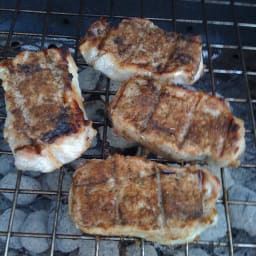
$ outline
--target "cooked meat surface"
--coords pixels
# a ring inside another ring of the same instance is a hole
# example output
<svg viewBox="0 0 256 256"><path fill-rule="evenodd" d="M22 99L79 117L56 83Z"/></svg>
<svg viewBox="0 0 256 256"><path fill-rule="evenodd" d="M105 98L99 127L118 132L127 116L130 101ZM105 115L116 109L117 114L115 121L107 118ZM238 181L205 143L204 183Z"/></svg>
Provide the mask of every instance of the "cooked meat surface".
<svg viewBox="0 0 256 256"><path fill-rule="evenodd" d="M167 82L163 83L155 79L136 77L126 82L118 91L114 99L110 105L109 111L115 132L119 135L123 136L127 139L138 142L154 153L165 157L170 160L187 161L201 160L207 162L212 165L223 166L238 166L240 162L240 157L245 148L244 129L244 125L243 121L233 116L228 106L222 99L200 92L185 89L171 84Z"/></svg>
<svg viewBox="0 0 256 256"><path fill-rule="evenodd" d="M142 75L153 76L162 79L167 79L176 84L191 84L200 78L203 72L202 47L201 37L197 36L185 36L172 32L166 32L161 29L148 20L138 18L126 19L122 20L117 28L111 27L105 19L101 18L91 25L80 45L80 51L87 63L91 65L96 69L101 71L113 80L124 81L135 75Z"/></svg>
<svg viewBox="0 0 256 256"><path fill-rule="evenodd" d="M179 167L173 167L153 162L140 157L126 157L117 154L105 160L91 160L79 166L74 174L69 196L69 209L71 217L78 227L84 232L90 234L120 236L132 236L139 237L164 244L178 244L188 242L194 240L202 231L216 223L217 219L217 213L215 207L220 185L218 178L203 168L195 166Z"/></svg>
<svg viewBox="0 0 256 256"><path fill-rule="evenodd" d="M80 156L89 146L96 132L92 127L91 121L87 120L80 89L78 83L77 67L67 48L62 48L58 49L50 49L37 52L24 51L19 54L12 60L5 60L0 63L0 77L3 81L2 85L5 91L5 96L7 115L4 131L4 136L8 143L15 157L15 164L18 169L23 170L30 170L48 172L60 167L64 164L73 160Z"/></svg>

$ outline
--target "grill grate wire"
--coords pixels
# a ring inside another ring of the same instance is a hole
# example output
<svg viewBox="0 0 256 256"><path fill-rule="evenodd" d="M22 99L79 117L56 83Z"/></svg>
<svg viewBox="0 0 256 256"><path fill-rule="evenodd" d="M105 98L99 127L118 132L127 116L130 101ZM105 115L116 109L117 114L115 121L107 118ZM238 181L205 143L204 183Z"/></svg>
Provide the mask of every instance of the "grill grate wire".
<svg viewBox="0 0 256 256"><path fill-rule="evenodd" d="M233 1L190 0L185 2L201 5L202 19L196 19L188 17L179 18L177 14L177 1L171 0L171 17L165 17L145 16L143 10L147 2L140 0L140 12L139 16L144 17L156 22L167 22L172 30L179 32L179 24L189 24L202 25L205 38L204 49L208 54L205 71L209 75L210 91L212 94L216 94L215 74L221 74L240 75L244 77L246 88L247 98L226 97L228 102L241 104L248 103L250 112L249 114L252 126L246 129L246 134L252 134L256 145L256 129L254 108L256 107L256 98L253 97L249 83L248 76L252 76L255 81L256 71L252 70L247 70L244 52L246 50L256 54L256 45L244 45L242 41L241 28L255 28L256 24L247 22L239 22L236 9L240 7L245 7L256 8L256 4L244 1ZM149 243L142 239L119 237L104 237L68 234L57 234L57 226L61 197L68 197L68 193L62 191L62 185L64 174L62 167L59 172L58 185L56 191L32 190L20 189L20 183L22 176L22 172L18 171L15 189L10 189L0 188L1 193L13 193L12 209L7 232L0 232L0 236L6 236L4 255L8 255L10 239L13 236L21 237L44 238L48 238L51 240L50 255L54 255L54 252L56 239L74 239L95 240L95 256L100 255L100 240L115 241L139 241L140 247L140 255L145 256L145 243ZM114 0L109 0L109 11L102 14L83 12L87 2L80 0L78 12L64 12L51 9L51 1L47 0L46 6L45 10L21 9L21 1L17 0L14 8L0 8L0 12L9 12L13 15L8 31L0 31L0 36L6 36L6 42L0 53L0 60L6 58L12 57L10 53L12 48L11 44L13 36L34 37L40 38L40 49L45 47L46 38L51 38L61 40L71 40L74 48L74 57L79 67L85 67L85 63L79 59L78 46L81 35L85 32L82 28L83 20L96 19L102 16L112 20L117 20L128 17L128 15L114 15L113 9L115 4ZM56 196L56 202L52 234L12 232L12 228L18 195L23 193ZM227 242L213 241L195 241L191 244L186 244L184 248L184 252L186 256L190 255L189 250L191 245L228 247L229 255L233 256L235 248L256 248L256 243L238 243L233 241L230 214L230 205L248 205L256 207L256 202L248 202L236 200L229 200L226 187L225 173L226 169L221 167L221 180L223 191L223 198L216 202L224 205L227 225ZM214 49L232 49L236 51L239 56L241 68L228 69L222 68L215 68L211 56ZM77 21L74 30L77 30L75 35L56 33L56 34L49 32L49 24L50 16L59 15L63 17L76 17ZM24 26L23 31L15 31L18 16L23 13L34 14L39 14L44 15L42 33L28 32ZM237 44L227 43L211 43L209 33L209 26L215 26L217 30L223 27L234 28L235 30ZM211 5L220 5L229 7L233 17L231 21L213 20L207 18L206 4ZM107 141L109 122L105 110L104 120L95 122L94 123L96 127L103 126L103 136L100 155L83 155L84 159L99 158L106 158L109 154L109 146ZM97 90L83 90L83 94L101 95L105 96L105 109L107 108L110 96L115 94L110 88L110 81L108 78L105 91ZM256 163L246 162L241 164L241 167L247 169L249 173L256 168ZM12 152L1 150L0 155L5 154L10 154ZM4 120L5 116L1 115L0 120ZM153 160L160 160L151 158Z"/></svg>

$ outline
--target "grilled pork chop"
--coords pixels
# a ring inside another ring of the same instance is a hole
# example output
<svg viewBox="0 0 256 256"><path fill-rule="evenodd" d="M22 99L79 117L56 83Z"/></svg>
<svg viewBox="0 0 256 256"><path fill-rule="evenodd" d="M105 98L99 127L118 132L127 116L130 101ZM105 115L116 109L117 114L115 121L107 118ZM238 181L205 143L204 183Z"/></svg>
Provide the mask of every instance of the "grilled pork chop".
<svg viewBox="0 0 256 256"><path fill-rule="evenodd" d="M109 110L114 129L117 134L123 136L127 139L140 143L152 152L163 156L170 160L187 161L199 160L206 161L211 165L224 166L230 166L234 167L239 165L240 161L239 159L245 148L244 129L243 121L233 116L228 106L222 99L200 92L185 89L168 83L162 83L154 79L135 77L124 84L118 91L113 101L111 102Z"/></svg>
<svg viewBox="0 0 256 256"><path fill-rule="evenodd" d="M69 209L71 217L78 227L85 233L101 235L122 236L131 236L140 237L163 244L178 244L188 242L194 240L202 231L216 223L217 219L217 214L215 206L220 184L218 178L205 169L194 166L180 168L159 164L145 159L141 157L126 157L119 155L115 155L105 160L91 160L80 166L78 168L74 174L69 196Z"/></svg>
<svg viewBox="0 0 256 256"><path fill-rule="evenodd" d="M5 95L7 114L4 131L4 136L8 143L15 157L15 164L18 169L23 170L30 170L48 172L53 170L79 157L89 146L96 132L92 127L92 122L87 120L80 89L78 83L77 67L72 57L67 49L62 48L60 49L50 49L37 52L33 52L25 51L19 54L12 60L5 60L0 63L0 77L3 81L2 85L5 91Z"/></svg>
<svg viewBox="0 0 256 256"><path fill-rule="evenodd" d="M168 33L153 24L151 21L137 18L125 19L119 24L118 28L112 28L105 19L101 18L90 26L80 46L80 51L86 62L105 74L113 80L124 81L135 75L143 75L152 76L163 79L167 79L176 84L191 84L200 78L203 72L202 47L201 37L197 36L185 36L175 33Z"/></svg>

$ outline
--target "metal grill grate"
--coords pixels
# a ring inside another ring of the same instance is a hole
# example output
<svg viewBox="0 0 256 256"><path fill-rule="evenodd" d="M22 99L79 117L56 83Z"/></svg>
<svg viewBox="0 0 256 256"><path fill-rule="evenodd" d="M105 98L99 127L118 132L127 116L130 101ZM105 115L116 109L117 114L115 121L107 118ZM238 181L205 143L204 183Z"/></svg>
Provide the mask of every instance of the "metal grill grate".
<svg viewBox="0 0 256 256"><path fill-rule="evenodd" d="M247 144L247 148L250 152L246 152L240 168L252 173L256 173L256 158L246 156L247 154L256 155L256 126L255 122L256 104L256 67L255 63L256 51L256 20L255 16L256 6L255 1L215 1L211 0L169 1L159 0L156 7L155 1L131 1L123 2L115 0L103 1L55 1L45 0L37 4L33 1L18 1L0 1L0 60L14 56L26 46L30 45L31 49L40 49L54 45L62 44L69 46L81 72L86 66L78 51L78 44L81 36L83 36L88 26L99 17L103 16L116 23L125 17L138 16L150 19L162 28L179 32L201 34L203 38L204 61L206 65L204 77L197 83L197 87L203 90L214 94L219 93L225 97L234 110L245 109L243 117L245 121ZM57 227L61 200L66 200L69 192L62 190L64 172L63 167L58 174L58 187L53 191L20 189L20 185L23 173L18 171L15 188L11 189L0 188L0 193L13 193L12 209L7 232L0 231L0 236L6 237L4 255L8 255L11 237L49 238L51 242L50 255L55 255L56 239L70 239L95 240L95 256L100 255L101 248L100 241L119 241L121 245L126 242L139 241L141 255L145 256L145 244L150 243L139 239L112 237L99 237L70 234L61 234L57 232ZM21 194L32 194L56 198L52 233L37 233L13 232L12 229L18 197ZM230 212L233 205L240 205L256 207L256 201L229 200L227 190L226 172L239 170L220 169L223 192L223 197L216 203L224 205L227 228L227 238L219 241L205 241L199 240L181 247L186 255L190 255L190 249L200 247L204 248L213 255L218 255L214 252L214 248L223 248L231 255L243 255L235 252L241 248L250 248L256 255L256 241L237 241L233 236L234 231L231 224ZM108 135L109 123L105 112L103 120L93 120L96 128L104 127L99 153L93 154L85 154L81 157L85 159L96 158L105 158L112 149L108 142ZM110 84L110 80L106 79L105 89L83 90L83 96L105 97L105 108L111 96L115 93ZM235 80L231 87L223 88L219 82L220 78L222 81ZM0 150L0 155L11 154L6 145L1 145ZM1 107L0 120L2 127L5 119L5 114ZM165 247L166 254L171 255L173 247ZM152 156L151 160L159 160ZM159 255L163 255L163 251L159 251ZM122 250L120 245L120 255Z"/></svg>

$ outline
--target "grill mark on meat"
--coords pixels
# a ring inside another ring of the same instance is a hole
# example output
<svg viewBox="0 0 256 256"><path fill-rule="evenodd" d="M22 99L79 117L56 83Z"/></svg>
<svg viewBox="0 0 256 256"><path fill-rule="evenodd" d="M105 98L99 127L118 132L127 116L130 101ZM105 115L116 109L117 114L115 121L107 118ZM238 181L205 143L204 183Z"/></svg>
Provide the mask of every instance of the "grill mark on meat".
<svg viewBox="0 0 256 256"><path fill-rule="evenodd" d="M152 241L162 241L167 244L177 241L179 243L180 239L185 242L190 236L192 241L195 237L193 233L197 233L216 221L215 199L216 200L219 188L219 181L215 176L209 173L204 169L199 169L195 167L171 167L149 161L140 157L126 157L118 155L114 155L106 160L92 160L81 166L75 173L71 188L72 193L69 199L69 204L71 216L77 225L86 233L98 235L131 236L139 236ZM118 224L116 221L115 209L116 197L113 192L113 170L116 169L114 175L119 182L118 195L120 198L124 216ZM108 180L102 184L89 186L85 185L81 187L77 184L89 184L84 181L99 179L102 175ZM156 200L152 201L152 197L157 196ZM114 167L112 161L117 161ZM159 221L164 216L163 222ZM95 171L101 169L100 173ZM210 188L210 193L206 190Z"/></svg>
<svg viewBox="0 0 256 256"><path fill-rule="evenodd" d="M202 65L200 65L202 49L202 43L199 37L184 36L174 33L166 32L149 21L144 19L134 18L129 20L125 19L120 22L117 28L110 27L106 20L100 19L94 23L89 27L87 32L79 47L82 54L87 62L113 79L122 80L128 80L129 73L138 74L149 74L157 77L161 76L173 80L178 83L192 84L197 77L202 73ZM100 61L96 63L94 62L103 58L110 58L109 62L113 62L109 68L105 68ZM128 71L125 75L121 72L115 72L116 68L117 70ZM92 48L95 54L92 58ZM175 79L176 75L181 78ZM99 33L102 29L103 33ZM198 76L193 76L198 73Z"/></svg>
<svg viewBox="0 0 256 256"><path fill-rule="evenodd" d="M63 107L61 107L61 109L60 114L56 117L55 117L57 120L56 128L43 134L41 140L44 142L52 143L61 135L66 135L72 133L74 129L70 123L69 119L70 119L65 108Z"/></svg>
<svg viewBox="0 0 256 256"><path fill-rule="evenodd" d="M120 214L119 204L118 191L118 186L116 180L116 174L115 176L116 170L116 165L115 160L116 162L115 158L110 160L112 161L112 175L114 182L115 198L116 205L115 209L116 217L116 224L120 225L119 224L121 223Z"/></svg>
<svg viewBox="0 0 256 256"><path fill-rule="evenodd" d="M233 119L231 117L230 119L226 118L225 120L227 124L228 121L228 128L226 133L227 133L226 139L227 140L223 141L223 146L221 151L220 152L220 156L223 156L225 152L228 148L233 146L233 143L237 141L237 131L239 130L239 126L235 123ZM231 136L231 140L230 138Z"/></svg>
<svg viewBox="0 0 256 256"><path fill-rule="evenodd" d="M191 219L201 217L203 216L203 212L202 183L201 174L197 173L202 171L197 171L196 173L194 172L189 173L185 176L177 171L175 174L169 175L162 175L161 180L163 188L163 205L165 213L166 218L170 217L174 217L175 215L179 214L183 215L185 219ZM193 195L188 201L188 197L189 199L188 193L192 193ZM166 184L170 184L171 187L168 189ZM186 184L186 186L183 185Z"/></svg>
<svg viewBox="0 0 256 256"><path fill-rule="evenodd" d="M10 61L0 63L1 68L0 75L4 79L4 84L7 114L5 125L5 136L11 148L12 152L18 152L15 156L15 163L18 169L24 170L28 169L36 171L49 172L58 168L71 159L75 159L84 151L89 147L91 139L96 132L89 126L92 123L84 119L86 116L80 93L77 76L77 67L67 48L57 48L55 49L46 49L37 52L31 51L23 51ZM74 143L67 148L67 143ZM57 148L54 142L58 139ZM82 141L85 136L86 140Z"/></svg>
<svg viewBox="0 0 256 256"><path fill-rule="evenodd" d="M21 72L26 74L34 72L38 72L42 70L43 69L39 66L41 65L29 64L17 64L17 72Z"/></svg>
<svg viewBox="0 0 256 256"><path fill-rule="evenodd" d="M155 169L157 176L157 185L158 201L158 205L160 209L160 225L159 225L161 228L162 230L166 224L166 219L163 205L163 201L162 188L160 172L159 168L157 168Z"/></svg>
<svg viewBox="0 0 256 256"><path fill-rule="evenodd" d="M166 127L161 125L158 120L154 121L155 120L151 120L150 124L149 124L148 128L153 130L160 131L168 135L174 135L175 129L171 127ZM165 87L161 87L160 94L157 95L156 105L154 106L154 110L151 115L151 117L153 116L158 109L159 108L161 108L161 104L160 99L166 96L168 97L169 96L169 92L167 91ZM171 109L169 107L165 115L168 117L170 113Z"/></svg>
<svg viewBox="0 0 256 256"><path fill-rule="evenodd" d="M139 129L140 131L141 132L147 131L145 130L148 129L149 125L149 123L156 109L160 99L161 91L162 90L157 90L155 86L154 88L153 81L151 80L149 80L149 84L147 85L145 89L151 91L153 95L155 95L151 104L151 107L145 118L142 122L142 124Z"/></svg>
<svg viewBox="0 0 256 256"><path fill-rule="evenodd" d="M182 132L181 132L177 142L178 147L180 150L183 146L190 131L191 125L193 121L194 117L194 111L195 111L197 107L200 103L203 97L202 95L199 95L198 99L194 103L194 104L190 110L189 114L188 115L189 119L188 117L187 123L184 124L184 128Z"/></svg>
<svg viewBox="0 0 256 256"><path fill-rule="evenodd" d="M239 164L239 158L244 150L244 132L243 121L233 116L228 106L220 99L202 92L191 91L174 85L143 77L135 77L125 83L125 87L121 87L118 91L116 96L109 106L110 117L115 131L126 138L141 144L149 149L153 153L161 155L169 159L175 159L179 161L184 158L189 161L198 160L202 161L206 160L210 164L216 164L220 166L234 166ZM229 120L233 121L235 125L229 129ZM224 142L227 146L223 149Z"/></svg>
<svg viewBox="0 0 256 256"><path fill-rule="evenodd" d="M87 126L91 124L92 123L88 120L84 120L83 115L83 113L78 104L75 100L73 100L72 103L73 112L70 107L65 107L61 106L60 113L55 117L54 118L56 122L56 126L54 129L42 134L41 140L44 142L50 143L54 143L55 140L61 136L59 135L67 135L72 133L76 133L78 132L80 127L83 125ZM73 117L71 117L70 113L73 113Z"/></svg>
<svg viewBox="0 0 256 256"><path fill-rule="evenodd" d="M102 185L106 183L108 183L106 182L110 179L108 178L102 177L104 178L98 179L95 181L90 181L90 180L85 182L81 182L78 184L76 184L77 187L92 186L92 187L96 185Z"/></svg>
<svg viewBox="0 0 256 256"><path fill-rule="evenodd" d="M123 94L125 91L128 84L129 83L125 83L119 90L115 96L115 97L111 103L111 107L112 111L116 108L117 108L119 102L123 95ZM110 109L110 106L109 107Z"/></svg>

